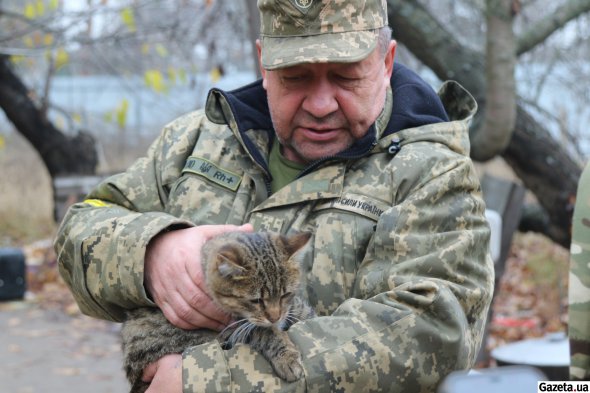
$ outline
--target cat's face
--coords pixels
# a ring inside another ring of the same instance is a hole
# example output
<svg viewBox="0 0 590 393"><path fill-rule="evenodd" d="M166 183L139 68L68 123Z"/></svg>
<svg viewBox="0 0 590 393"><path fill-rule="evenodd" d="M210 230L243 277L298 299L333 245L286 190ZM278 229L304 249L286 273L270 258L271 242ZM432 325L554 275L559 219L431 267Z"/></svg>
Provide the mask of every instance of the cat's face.
<svg viewBox="0 0 590 393"><path fill-rule="evenodd" d="M243 291L244 298L233 298L229 297L220 299L224 307L240 318L244 318L253 324L259 326L270 326L274 324L278 325L283 322L290 307L290 303L295 293L284 288L276 294L272 294L262 292L251 287L248 291ZM298 290L294 287L293 290Z"/></svg>
<svg viewBox="0 0 590 393"><path fill-rule="evenodd" d="M307 243L311 235L307 233L286 237L265 233L250 233L236 236L234 240L227 241L215 252L213 263L209 266L208 283L215 301L225 310L240 319L244 318L255 325L262 326L280 325L285 319L290 307L292 299L299 290L300 280L300 267L297 254Z"/></svg>

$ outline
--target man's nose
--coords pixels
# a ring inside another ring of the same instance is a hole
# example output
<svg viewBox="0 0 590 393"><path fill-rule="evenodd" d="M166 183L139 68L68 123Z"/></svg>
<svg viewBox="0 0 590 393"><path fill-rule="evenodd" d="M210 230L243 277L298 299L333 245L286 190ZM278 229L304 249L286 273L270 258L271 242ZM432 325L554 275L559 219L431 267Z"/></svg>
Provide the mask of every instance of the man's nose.
<svg viewBox="0 0 590 393"><path fill-rule="evenodd" d="M321 78L313 82L313 86L310 86L305 99L302 104L302 109L317 118L323 118L338 110L339 105L336 96L335 87L325 78Z"/></svg>

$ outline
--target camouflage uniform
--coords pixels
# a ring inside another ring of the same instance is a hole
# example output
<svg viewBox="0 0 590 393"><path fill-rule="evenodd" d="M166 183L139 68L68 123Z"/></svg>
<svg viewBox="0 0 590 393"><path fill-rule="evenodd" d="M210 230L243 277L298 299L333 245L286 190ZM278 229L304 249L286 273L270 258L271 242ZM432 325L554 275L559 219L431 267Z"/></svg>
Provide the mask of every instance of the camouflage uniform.
<svg viewBox="0 0 590 393"><path fill-rule="evenodd" d="M569 321L568 325L569 333L571 358L570 375L571 380L590 380L590 164L588 164L583 172L579 183L573 220L569 284Z"/></svg>
<svg viewBox="0 0 590 393"><path fill-rule="evenodd" d="M253 224L255 229L280 232L311 231L314 235L303 263L305 293L320 317L293 325L288 334L301 351L306 376L291 384L276 377L265 359L244 344L225 351L215 342L187 349L183 355L183 383L185 392L329 392L431 392L448 372L471 367L478 352L493 288L493 266L488 251L489 235L479 183L469 156L468 125L477 107L472 97L452 81L444 85L439 93L451 121L403 128L393 134L386 131L393 112L407 97L394 101L389 88L385 108L365 136L343 154L313 163L295 180L271 195L267 158L274 135L264 94L249 100L249 115L244 115L243 101L233 101L253 86L226 93L216 90L211 91L204 111L190 113L168 125L146 155L125 172L105 180L81 203L74 205L67 214L56 239L60 271L85 314L121 322L125 309L152 304L143 287L143 261L147 243L162 230L208 224ZM375 50L376 29L387 24L386 0L338 1L322 0L259 0L262 24L262 64L268 69L306 62L357 61Z"/></svg>
<svg viewBox="0 0 590 393"><path fill-rule="evenodd" d="M148 156L137 161L127 172L111 177L90 194L86 202L73 205L62 224L56 243L61 274L70 286L84 314L121 322L125 308L151 304L143 285L143 260L146 245L153 236L167 228L209 224L253 224L256 230L313 232L312 249L306 256L303 269L308 299L321 317L294 325L288 333L302 352L306 378L289 385L275 376L264 358L243 345L226 352L215 342L185 350L183 376L185 392L202 391L268 392L307 391L313 392L344 391L432 392L440 379L452 370L470 368L480 347L486 313L492 296L493 272L488 250L489 231L476 175L468 154L468 124L477 106L471 97L454 82L445 84L439 93L452 121L408 129L382 138L381 133L389 113L386 109L371 129L378 142L362 159L327 161L268 197L266 168L257 161L266 159L269 141L267 133L252 129L241 134L225 95L212 91L205 111L191 113L171 123L149 150ZM392 105L389 91L386 108Z"/></svg>

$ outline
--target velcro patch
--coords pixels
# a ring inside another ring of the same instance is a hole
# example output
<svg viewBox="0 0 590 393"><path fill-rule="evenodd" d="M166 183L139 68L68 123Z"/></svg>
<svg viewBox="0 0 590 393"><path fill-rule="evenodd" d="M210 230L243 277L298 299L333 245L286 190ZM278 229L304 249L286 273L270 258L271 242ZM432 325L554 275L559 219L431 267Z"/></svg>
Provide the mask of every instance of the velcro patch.
<svg viewBox="0 0 590 393"><path fill-rule="evenodd" d="M237 190L242 179L240 175L220 167L210 161L200 157L191 156L187 159L183 172L188 172L202 176L215 183L225 188L235 191Z"/></svg>
<svg viewBox="0 0 590 393"><path fill-rule="evenodd" d="M291 0L291 2L295 5L298 10L305 14L307 14L307 13L313 2L313 0Z"/></svg>
<svg viewBox="0 0 590 393"><path fill-rule="evenodd" d="M313 211L323 210L333 208L347 211L362 215L377 222L379 218L390 206L383 202L375 200L365 196L353 194L345 194L329 202L323 203L317 206Z"/></svg>

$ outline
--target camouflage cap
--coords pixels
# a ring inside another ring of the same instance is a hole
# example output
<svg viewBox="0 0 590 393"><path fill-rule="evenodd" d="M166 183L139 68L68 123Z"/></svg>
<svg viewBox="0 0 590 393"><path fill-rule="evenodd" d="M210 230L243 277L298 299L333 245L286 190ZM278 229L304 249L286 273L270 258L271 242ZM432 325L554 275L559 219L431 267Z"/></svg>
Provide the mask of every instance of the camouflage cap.
<svg viewBox="0 0 590 393"><path fill-rule="evenodd" d="M302 63L343 62L353 62L362 60L374 50L377 44L378 29L388 25L386 0L258 0L258 7L260 11L261 23L262 66L269 70L296 65Z"/></svg>

